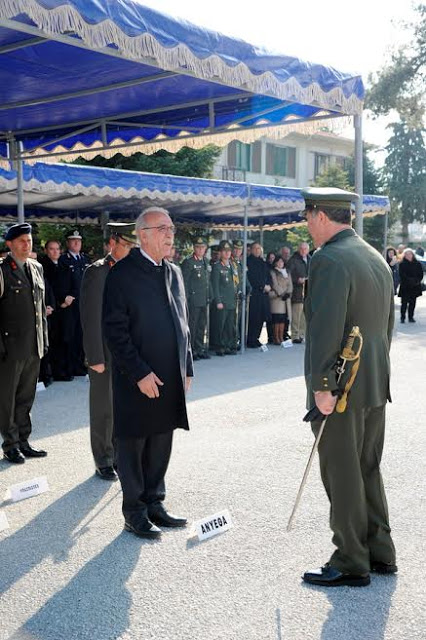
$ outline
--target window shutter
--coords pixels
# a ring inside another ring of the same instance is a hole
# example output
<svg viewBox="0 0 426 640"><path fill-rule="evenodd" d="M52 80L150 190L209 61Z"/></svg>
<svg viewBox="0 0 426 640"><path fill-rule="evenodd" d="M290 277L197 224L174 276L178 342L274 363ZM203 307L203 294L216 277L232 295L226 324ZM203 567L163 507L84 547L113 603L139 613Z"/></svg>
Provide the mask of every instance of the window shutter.
<svg viewBox="0 0 426 640"><path fill-rule="evenodd" d="M296 149L290 146L287 150L287 173L288 177L295 178L296 176Z"/></svg>
<svg viewBox="0 0 426 640"><path fill-rule="evenodd" d="M228 166L231 167L236 167L237 153L237 141L232 141L228 146Z"/></svg>
<svg viewBox="0 0 426 640"><path fill-rule="evenodd" d="M256 141L252 146L252 171L255 173L262 173L261 161L262 145L261 141Z"/></svg>
<svg viewBox="0 0 426 640"><path fill-rule="evenodd" d="M265 173L268 175L274 175L274 145L270 144L266 144L266 168Z"/></svg>

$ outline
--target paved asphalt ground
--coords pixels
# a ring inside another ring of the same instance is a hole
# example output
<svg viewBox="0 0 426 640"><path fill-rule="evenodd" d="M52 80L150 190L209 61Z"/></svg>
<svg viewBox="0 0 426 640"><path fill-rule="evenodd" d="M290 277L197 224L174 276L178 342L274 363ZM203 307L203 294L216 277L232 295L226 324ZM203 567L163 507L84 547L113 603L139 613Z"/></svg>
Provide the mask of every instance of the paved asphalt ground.
<svg viewBox="0 0 426 640"><path fill-rule="evenodd" d="M426 300L420 303L416 324L397 325L392 350L394 403L390 405L383 468L400 571L397 576L373 577L371 586L361 589L344 588L329 590L304 586L299 579L304 570L322 565L332 551L328 523L328 505L315 462L293 531L287 534L285 527L313 440L309 428L300 421L304 413L303 345L284 350L273 346L267 353L249 351L246 355L196 363L196 377L189 401L191 432L177 432L168 480L168 506L173 513L187 515L191 521L227 508L234 519L234 529L202 543L189 538L188 530L167 531L159 542L143 541L122 530L120 486L96 479L90 452L88 426L88 382L80 378L71 383L56 383L37 395L34 411L34 444L49 450L45 460L30 460L20 468L0 461L0 501L9 485L46 474L51 491L17 503L3 502L0 506L11 526L0 534L0 640L311 640L424 640L426 636L426 581L425 436Z"/></svg>

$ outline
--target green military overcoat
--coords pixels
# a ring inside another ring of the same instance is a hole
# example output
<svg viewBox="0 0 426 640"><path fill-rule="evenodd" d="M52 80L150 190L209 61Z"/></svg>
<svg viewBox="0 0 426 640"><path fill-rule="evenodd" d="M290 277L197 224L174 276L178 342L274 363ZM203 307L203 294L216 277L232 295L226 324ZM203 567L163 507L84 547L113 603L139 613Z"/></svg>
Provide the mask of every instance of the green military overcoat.
<svg viewBox="0 0 426 640"><path fill-rule="evenodd" d="M383 406L390 397L389 385L390 373L389 352L394 321L394 294L391 270L378 252L363 240L351 229L345 229L338 233L315 252L310 263L308 296L305 302L305 312L307 324L307 333L305 357L305 373L308 395L308 409L314 406L314 391L332 391L337 388L335 365L353 325L359 327L364 341L358 374L349 397L348 409L354 409ZM345 384L344 376L340 388Z"/></svg>

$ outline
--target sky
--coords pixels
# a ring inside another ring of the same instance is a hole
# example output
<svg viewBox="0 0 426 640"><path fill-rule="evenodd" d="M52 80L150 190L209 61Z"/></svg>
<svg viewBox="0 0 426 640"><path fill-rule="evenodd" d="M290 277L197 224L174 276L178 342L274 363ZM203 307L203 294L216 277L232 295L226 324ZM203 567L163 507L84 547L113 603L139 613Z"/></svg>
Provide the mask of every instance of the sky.
<svg viewBox="0 0 426 640"><path fill-rule="evenodd" d="M259 3L252 0L209 0L138 0L143 4L175 17L180 18L225 34L243 39L255 45L260 45L270 50L335 67L341 71L361 73L366 85L369 73L377 71L385 62L394 46L407 44L407 36L400 24L413 18L413 3L409 0L358 0L353 3L342 0L297 0L290 2L283 0L263 0ZM389 135L386 129L387 119L374 120L364 119L364 139L380 147L385 145ZM345 130L345 135L351 136L352 130Z"/></svg>

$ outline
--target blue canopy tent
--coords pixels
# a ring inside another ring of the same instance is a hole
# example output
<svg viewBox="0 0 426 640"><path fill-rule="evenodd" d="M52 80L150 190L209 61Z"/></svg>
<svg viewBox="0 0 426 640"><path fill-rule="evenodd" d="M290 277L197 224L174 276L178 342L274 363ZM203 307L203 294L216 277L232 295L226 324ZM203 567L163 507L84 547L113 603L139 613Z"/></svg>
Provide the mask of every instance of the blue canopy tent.
<svg viewBox="0 0 426 640"><path fill-rule="evenodd" d="M155 204L167 208L176 222L227 229L243 229L242 211L247 208L248 229L263 227L266 231L301 224L299 213L305 206L299 189L216 180L212 180L75 165L37 163L33 165L25 165L23 173L27 217L34 221L86 223L99 223L105 211L111 220L134 220L142 208ZM15 220L17 193L17 172L0 169L0 221ZM363 199L363 215L385 215L389 209L389 198L382 196L366 195Z"/></svg>
<svg viewBox="0 0 426 640"><path fill-rule="evenodd" d="M230 131L237 138L239 132L267 126L351 115L360 124L364 88L360 77L292 57L272 54L241 41L168 17L131 0L2 0L0 8L0 153L16 160L20 174L21 161L55 155L74 155L89 150L95 153L138 149L153 142L173 140L180 143L195 136L220 136ZM23 200L20 193L18 214L23 219ZM362 215L358 221L358 230L362 232ZM362 184L358 181L357 190L361 192ZM360 125L356 129L360 140Z"/></svg>

